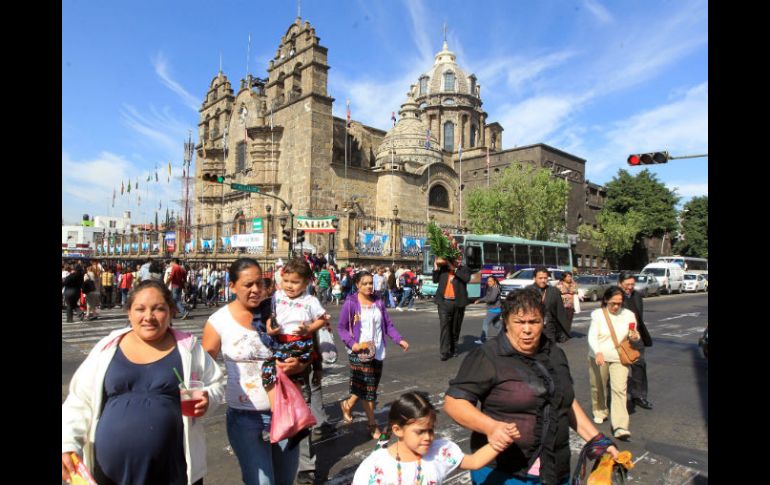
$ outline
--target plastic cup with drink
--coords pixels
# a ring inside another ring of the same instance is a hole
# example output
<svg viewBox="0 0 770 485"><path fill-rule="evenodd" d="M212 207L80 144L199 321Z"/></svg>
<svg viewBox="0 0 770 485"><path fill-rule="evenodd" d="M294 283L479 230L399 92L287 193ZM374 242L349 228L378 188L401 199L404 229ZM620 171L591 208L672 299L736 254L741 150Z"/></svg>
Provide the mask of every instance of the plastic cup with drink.
<svg viewBox="0 0 770 485"><path fill-rule="evenodd" d="M180 392L182 415L190 417L195 417L195 406L203 400L204 394L204 382L192 380L185 383L179 383Z"/></svg>

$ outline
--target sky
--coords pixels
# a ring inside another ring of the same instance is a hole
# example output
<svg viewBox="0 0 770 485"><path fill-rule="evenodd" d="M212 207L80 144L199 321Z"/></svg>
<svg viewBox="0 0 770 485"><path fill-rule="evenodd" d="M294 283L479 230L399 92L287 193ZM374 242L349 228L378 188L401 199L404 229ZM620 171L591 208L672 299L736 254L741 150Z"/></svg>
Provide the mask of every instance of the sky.
<svg viewBox="0 0 770 485"><path fill-rule="evenodd" d="M543 142L586 160L586 179L605 185L623 168L634 174L641 169L628 167L626 159L632 153L666 150L673 156L708 154L708 3L700 0L476 0L262 0L134 0L130 2L105 2L101 0L62 0L62 220L74 224L84 215L119 215L131 209L134 222L152 222L157 208L179 210L184 143L190 131L197 145L199 111L206 91L221 67L235 89L247 73L263 78L283 36L298 14L315 28L321 45L328 48L329 94L334 98L333 115L345 118L345 99L349 99L352 119L383 130L391 128L390 112L397 112L421 74L429 71L445 37L461 68L477 77L488 121L503 125L503 149ZM708 157L701 157L647 166L685 201L708 193ZM121 183L130 180L140 188L120 196Z"/></svg>

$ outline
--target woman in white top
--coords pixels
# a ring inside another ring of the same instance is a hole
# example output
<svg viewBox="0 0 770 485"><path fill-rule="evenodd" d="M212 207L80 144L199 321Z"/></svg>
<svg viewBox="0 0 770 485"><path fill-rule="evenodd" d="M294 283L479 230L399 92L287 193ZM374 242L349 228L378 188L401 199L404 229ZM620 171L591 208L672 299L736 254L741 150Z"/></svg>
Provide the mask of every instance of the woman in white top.
<svg viewBox="0 0 770 485"><path fill-rule="evenodd" d="M608 416L606 389L608 380L612 394L611 421L614 437L623 440L630 438L629 419L626 401L627 383L629 368L620 362L620 358L612 338L604 310L608 310L607 315L612 324L618 344L628 337L632 341L639 340L639 333L635 330L636 320L634 313L623 308L623 290L615 285L606 291L603 297L601 308L594 310L591 315L591 323L588 333L589 355L588 355L594 423L601 424Z"/></svg>
<svg viewBox="0 0 770 485"><path fill-rule="evenodd" d="M230 288L235 299L212 315L205 325L203 332L203 347L214 359L222 351L227 371L226 399L228 406L226 420L228 439L238 459L245 485L291 485L295 479L299 463L299 446L291 445L287 439L271 446L269 434L271 420L270 403L261 379L262 365L272 354L255 328L266 323L270 316L271 304L266 295L261 268L255 259L241 257L230 266ZM295 358L289 358L282 362L275 362L287 375L303 372L308 364L302 364Z"/></svg>

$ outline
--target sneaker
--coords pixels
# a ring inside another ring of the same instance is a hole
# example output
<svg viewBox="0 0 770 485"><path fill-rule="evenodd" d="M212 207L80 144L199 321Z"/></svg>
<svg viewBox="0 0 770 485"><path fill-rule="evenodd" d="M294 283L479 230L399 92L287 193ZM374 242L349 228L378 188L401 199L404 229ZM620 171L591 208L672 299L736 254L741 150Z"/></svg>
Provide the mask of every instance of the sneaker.
<svg viewBox="0 0 770 485"><path fill-rule="evenodd" d="M593 421L596 424L602 424L605 420L607 418L602 418L594 416Z"/></svg>
<svg viewBox="0 0 770 485"><path fill-rule="evenodd" d="M480 339L478 339L473 342L476 344L482 344L485 342Z"/></svg>
<svg viewBox="0 0 770 485"><path fill-rule="evenodd" d="M181 317L182 320L185 320L189 318L189 312L186 311Z"/></svg>
<svg viewBox="0 0 770 485"><path fill-rule="evenodd" d="M295 485L311 485L315 483L315 473L311 471L300 471L297 476L294 482Z"/></svg>
<svg viewBox="0 0 770 485"><path fill-rule="evenodd" d="M409 308L408 311L416 311L416 309L414 308Z"/></svg>
<svg viewBox="0 0 770 485"><path fill-rule="evenodd" d="M404 311L402 307L397 307L396 309L400 312L403 312Z"/></svg>
<svg viewBox="0 0 770 485"><path fill-rule="evenodd" d="M620 440L626 441L630 438L631 434L629 431L622 428L617 428L614 433L614 437Z"/></svg>

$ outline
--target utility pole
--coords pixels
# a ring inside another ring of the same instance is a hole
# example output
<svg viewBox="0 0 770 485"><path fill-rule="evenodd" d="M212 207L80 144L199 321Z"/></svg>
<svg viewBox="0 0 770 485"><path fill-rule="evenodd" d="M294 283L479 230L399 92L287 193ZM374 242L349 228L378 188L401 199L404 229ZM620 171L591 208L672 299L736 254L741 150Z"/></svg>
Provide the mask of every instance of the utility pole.
<svg viewBox="0 0 770 485"><path fill-rule="evenodd" d="M184 235L182 243L187 243L189 236L189 225L191 217L191 206L189 198L190 196L190 184L191 176L190 169L194 147L191 136L191 130L188 130L188 141L184 143L184 165L186 170L183 174L184 178L184 207L183 226L182 231Z"/></svg>

